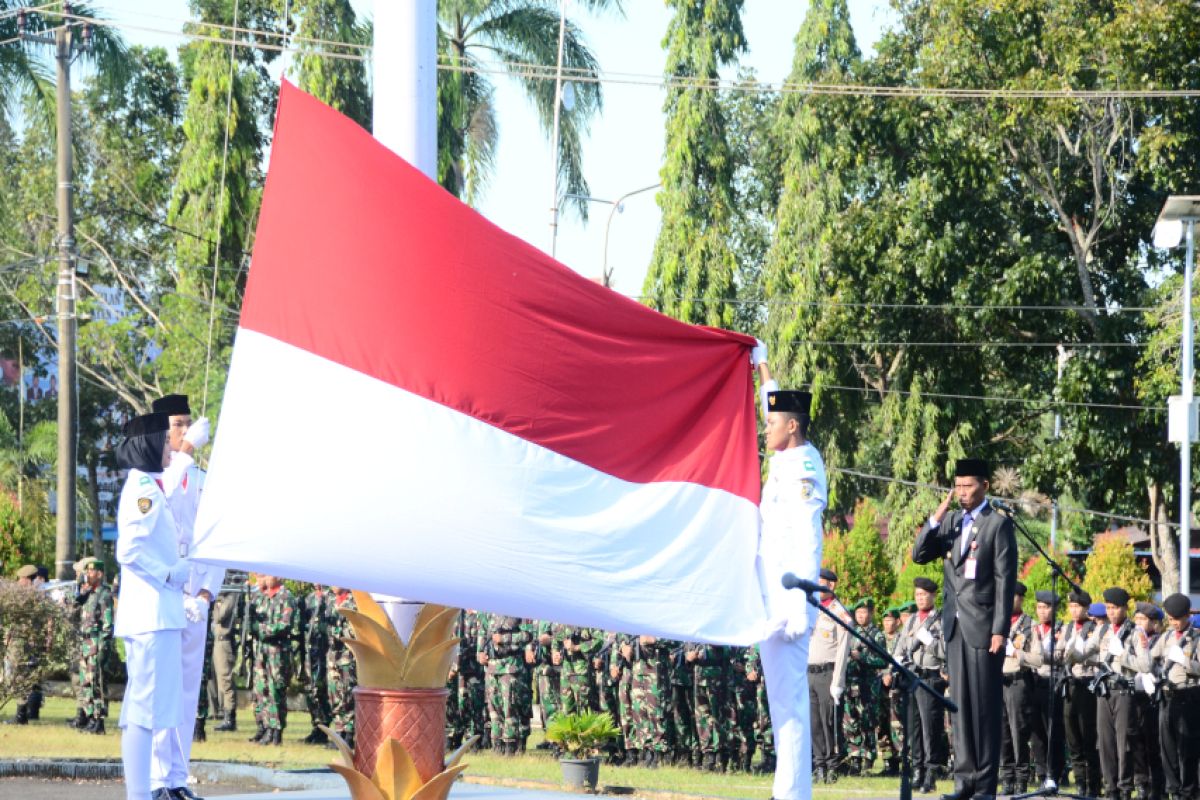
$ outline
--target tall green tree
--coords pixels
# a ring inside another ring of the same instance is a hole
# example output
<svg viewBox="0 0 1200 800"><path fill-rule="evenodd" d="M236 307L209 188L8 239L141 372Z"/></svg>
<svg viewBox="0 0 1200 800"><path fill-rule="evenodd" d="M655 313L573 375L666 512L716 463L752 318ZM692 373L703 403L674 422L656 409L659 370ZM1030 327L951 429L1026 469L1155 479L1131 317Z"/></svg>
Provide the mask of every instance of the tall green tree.
<svg viewBox="0 0 1200 800"><path fill-rule="evenodd" d="M471 205L479 201L493 173L499 127L493 103L494 87L486 74L483 56L499 60L519 85L537 113L539 123L549 138L552 133L555 99L555 82L530 71L526 65L556 65L558 56L559 4L553 0L438 0L438 52L442 69L438 77L438 182ZM559 192L587 196L588 186L583 174L582 141L591 119L602 109L602 88L594 79L599 67L577 24L568 19L564 39L563 68L581 79L573 85L575 100L572 108L561 107L559 135ZM620 0L585 0L580 4L592 11L622 8ZM571 199L569 204L587 219L587 201Z"/></svg>
<svg viewBox="0 0 1200 800"><path fill-rule="evenodd" d="M340 55L363 55L361 48L338 48L311 40L357 44L370 44L368 28L358 21L351 3L346 0L298 0L292 6L299 19L297 30L299 52L292 68L297 75L300 88L369 129L371 125L371 99L367 86L365 61L335 57ZM331 50L335 55L324 54Z"/></svg>
<svg viewBox="0 0 1200 800"><path fill-rule="evenodd" d="M734 307L726 301L736 294L737 261L729 241L734 213L734 187L735 163L729 139L726 114L716 94L702 85L719 78L719 69L733 62L746 45L741 22L742 0L671 0L668 4L674 11L664 43L667 49L666 76L675 82L669 90L665 107L667 121L666 160L661 171L662 189L657 196L663 219L645 281L646 302L658 310L685 321L727 327L734 321Z"/></svg>

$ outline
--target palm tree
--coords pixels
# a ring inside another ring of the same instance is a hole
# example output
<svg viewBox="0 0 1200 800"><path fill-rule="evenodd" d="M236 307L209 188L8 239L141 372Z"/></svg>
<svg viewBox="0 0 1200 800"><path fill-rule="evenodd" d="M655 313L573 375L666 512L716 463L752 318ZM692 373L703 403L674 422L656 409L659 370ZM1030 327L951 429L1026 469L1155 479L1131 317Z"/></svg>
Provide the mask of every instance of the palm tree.
<svg viewBox="0 0 1200 800"><path fill-rule="evenodd" d="M521 65L557 65L560 13L556 0L439 0L439 60L442 67L438 79L438 178L442 185L471 205L480 198L494 169L498 131L493 102L494 89L486 72L488 61L497 62L517 81L534 105L546 136L552 135L556 82L529 74ZM592 116L602 109L602 90L598 82L586 80L576 83L574 108L560 110L559 189L572 194L587 195L588 188L582 169L581 139ZM584 42L580 29L568 20L564 39L563 66L574 74L595 78L599 64ZM621 9L621 0L579 0L590 10ZM574 199L574 206L586 220L586 202Z"/></svg>
<svg viewBox="0 0 1200 800"><path fill-rule="evenodd" d="M55 123L54 69L52 55L48 50L25 46L19 40L18 21L23 16L26 33L52 35L56 28L64 24L70 24L75 36L80 36L84 23L77 20L64 21L58 8L18 15L18 11L25 3L20 0L0 0L0 43L0 85L0 115L8 116L19 108L52 130ZM99 82L107 88L120 91L128 80L130 70L127 50L121 37L113 28L97 25L91 26L92 44L89 52L81 56L96 66ZM70 14L96 18L98 14L88 3L71 3Z"/></svg>

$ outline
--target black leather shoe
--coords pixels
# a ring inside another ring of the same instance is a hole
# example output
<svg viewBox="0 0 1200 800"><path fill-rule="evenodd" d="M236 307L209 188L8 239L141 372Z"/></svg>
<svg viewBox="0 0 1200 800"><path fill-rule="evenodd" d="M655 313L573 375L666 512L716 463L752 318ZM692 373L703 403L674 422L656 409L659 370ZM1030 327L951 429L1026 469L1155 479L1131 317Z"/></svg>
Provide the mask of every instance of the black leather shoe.
<svg viewBox="0 0 1200 800"><path fill-rule="evenodd" d="M171 790L165 787L163 788L156 789L151 792L151 800L174 800L174 796L171 794Z"/></svg>
<svg viewBox="0 0 1200 800"><path fill-rule="evenodd" d="M77 709L76 716L66 722L67 726L73 729L79 730L87 727L89 719L82 709Z"/></svg>
<svg viewBox="0 0 1200 800"><path fill-rule="evenodd" d="M207 738L205 728L206 721L203 719L196 719L194 724L193 743L206 742Z"/></svg>
<svg viewBox="0 0 1200 800"><path fill-rule="evenodd" d="M969 800L973 795L972 791L964 787L960 787L951 793L941 795L941 800Z"/></svg>
<svg viewBox="0 0 1200 800"><path fill-rule="evenodd" d="M249 743L259 744L266 733L266 728L261 724L257 726L256 733L248 739Z"/></svg>
<svg viewBox="0 0 1200 800"><path fill-rule="evenodd" d="M88 724L85 729L85 732L94 735L106 735L105 724L103 718L93 718Z"/></svg>
<svg viewBox="0 0 1200 800"><path fill-rule="evenodd" d="M236 716L233 712L225 716L219 725L215 726L214 730L218 732L227 732L236 731Z"/></svg>
<svg viewBox="0 0 1200 800"><path fill-rule="evenodd" d="M171 796L176 800L203 800L205 799L195 794L190 788L185 786L170 789Z"/></svg>

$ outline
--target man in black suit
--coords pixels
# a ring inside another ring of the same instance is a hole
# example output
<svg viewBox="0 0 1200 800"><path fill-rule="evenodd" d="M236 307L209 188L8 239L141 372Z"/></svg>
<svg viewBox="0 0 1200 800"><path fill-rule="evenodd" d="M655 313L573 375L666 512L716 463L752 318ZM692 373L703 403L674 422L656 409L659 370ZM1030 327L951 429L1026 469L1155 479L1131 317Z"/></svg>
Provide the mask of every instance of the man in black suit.
<svg viewBox="0 0 1200 800"><path fill-rule="evenodd" d="M943 602L943 626L951 696L960 708L953 722L956 792L943 796L944 800L993 799L996 793L1001 740L1002 668L1018 569L1018 551L1012 521L994 510L986 500L990 472L987 462L980 459L961 459L956 464L954 488L924 526L914 545L913 558L918 565L944 558ZM949 512L950 503L956 498L962 510Z"/></svg>

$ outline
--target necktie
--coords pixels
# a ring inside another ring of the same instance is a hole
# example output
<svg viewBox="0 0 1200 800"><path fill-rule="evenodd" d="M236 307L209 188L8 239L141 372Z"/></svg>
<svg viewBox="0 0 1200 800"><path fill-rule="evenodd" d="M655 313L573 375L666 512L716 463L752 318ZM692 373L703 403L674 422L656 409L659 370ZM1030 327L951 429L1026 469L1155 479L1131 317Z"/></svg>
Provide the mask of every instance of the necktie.
<svg viewBox="0 0 1200 800"><path fill-rule="evenodd" d="M960 555L966 553L970 532L973 526L973 516L968 512L964 514L962 529L962 533L961 537L962 541L960 552Z"/></svg>

